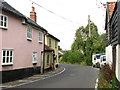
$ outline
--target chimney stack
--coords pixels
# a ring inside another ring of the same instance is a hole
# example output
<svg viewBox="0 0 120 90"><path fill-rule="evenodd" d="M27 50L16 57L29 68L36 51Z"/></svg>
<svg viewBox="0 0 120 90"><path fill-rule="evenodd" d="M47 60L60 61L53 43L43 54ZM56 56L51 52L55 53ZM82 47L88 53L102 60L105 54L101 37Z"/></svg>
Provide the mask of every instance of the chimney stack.
<svg viewBox="0 0 120 90"><path fill-rule="evenodd" d="M36 14L35 9L36 8L32 7L32 11L30 13L30 18L34 21L36 22Z"/></svg>

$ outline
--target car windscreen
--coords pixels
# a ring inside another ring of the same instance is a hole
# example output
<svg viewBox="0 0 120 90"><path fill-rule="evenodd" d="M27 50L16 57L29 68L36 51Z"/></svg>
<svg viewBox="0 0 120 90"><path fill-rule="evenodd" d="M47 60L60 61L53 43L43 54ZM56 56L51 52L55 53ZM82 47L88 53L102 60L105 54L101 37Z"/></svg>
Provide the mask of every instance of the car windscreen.
<svg viewBox="0 0 120 90"><path fill-rule="evenodd" d="M96 58L99 59L100 59L100 55L96 55Z"/></svg>
<svg viewBox="0 0 120 90"><path fill-rule="evenodd" d="M106 61L106 57L104 55L103 57L103 61Z"/></svg>

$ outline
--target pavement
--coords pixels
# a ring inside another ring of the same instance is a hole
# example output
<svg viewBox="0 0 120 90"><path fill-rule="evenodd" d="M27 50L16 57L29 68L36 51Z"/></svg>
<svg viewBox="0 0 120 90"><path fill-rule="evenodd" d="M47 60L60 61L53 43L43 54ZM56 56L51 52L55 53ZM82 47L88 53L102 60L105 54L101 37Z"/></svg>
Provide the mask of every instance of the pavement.
<svg viewBox="0 0 120 90"><path fill-rule="evenodd" d="M25 78L18 80L13 81L1 84L0 87L0 89L4 89L16 87L22 85L34 82L40 80L41 80L54 76L63 72L64 70L65 72L65 68L64 67L60 67L60 65L56 70L50 71L45 71L44 74L37 74L30 77Z"/></svg>

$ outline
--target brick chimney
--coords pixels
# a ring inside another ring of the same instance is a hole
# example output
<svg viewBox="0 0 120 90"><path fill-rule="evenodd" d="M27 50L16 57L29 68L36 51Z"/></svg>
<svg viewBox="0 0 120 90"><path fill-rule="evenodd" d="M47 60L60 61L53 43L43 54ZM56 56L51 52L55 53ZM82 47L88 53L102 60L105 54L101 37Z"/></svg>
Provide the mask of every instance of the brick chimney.
<svg viewBox="0 0 120 90"><path fill-rule="evenodd" d="M32 7L32 11L30 13L30 18L34 21L36 22L36 14L35 9L36 8Z"/></svg>

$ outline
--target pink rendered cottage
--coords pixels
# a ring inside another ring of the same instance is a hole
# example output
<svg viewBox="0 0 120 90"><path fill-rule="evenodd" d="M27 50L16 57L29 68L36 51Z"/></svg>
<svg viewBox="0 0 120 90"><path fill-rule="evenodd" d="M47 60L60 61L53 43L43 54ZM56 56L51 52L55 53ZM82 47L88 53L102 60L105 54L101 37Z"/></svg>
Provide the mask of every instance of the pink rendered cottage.
<svg viewBox="0 0 120 90"><path fill-rule="evenodd" d="M41 72L41 68L43 67L44 55L44 38L45 34L47 31L39 25L36 22L36 16L35 9L36 8L32 7L32 12L30 12L30 18L26 17L18 11L11 6L6 2L2 0L0 0L0 72L2 76L2 82L7 82L13 80L19 79L36 74Z"/></svg>

